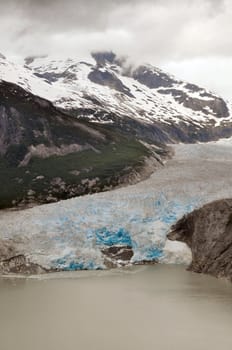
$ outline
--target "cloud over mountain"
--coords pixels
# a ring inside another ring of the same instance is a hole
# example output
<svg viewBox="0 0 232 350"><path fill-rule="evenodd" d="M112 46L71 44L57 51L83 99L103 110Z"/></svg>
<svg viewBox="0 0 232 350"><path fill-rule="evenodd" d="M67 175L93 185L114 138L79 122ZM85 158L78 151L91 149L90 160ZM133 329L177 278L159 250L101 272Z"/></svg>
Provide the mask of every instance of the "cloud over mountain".
<svg viewBox="0 0 232 350"><path fill-rule="evenodd" d="M213 71L217 71L223 61L232 55L232 48L230 41L232 34L231 18L232 12L232 3L228 0L163 0L71 0L67 1L61 0L10 0L0 2L0 29L3 34L1 51L7 55L25 56L33 54L42 54L46 53L56 56L72 56L85 57L93 50L112 50L120 54L126 54L132 56L135 61L148 61L158 65L165 66L174 63L178 73L187 79L189 74L179 68L183 62L191 60L191 64L197 64L200 58L202 64L209 69L211 67L209 74ZM203 84L202 79L206 79L206 85L211 83L202 72L196 75L196 80ZM228 87L226 82L225 93L232 91L232 87ZM215 80L228 78L215 75ZM222 84L217 89L223 89Z"/></svg>

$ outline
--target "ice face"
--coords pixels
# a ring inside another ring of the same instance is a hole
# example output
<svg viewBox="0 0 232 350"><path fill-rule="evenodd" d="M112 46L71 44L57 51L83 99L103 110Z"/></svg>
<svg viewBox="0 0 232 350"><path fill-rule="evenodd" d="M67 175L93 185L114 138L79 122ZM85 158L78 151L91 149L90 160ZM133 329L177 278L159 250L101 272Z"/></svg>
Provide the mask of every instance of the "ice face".
<svg viewBox="0 0 232 350"><path fill-rule="evenodd" d="M186 212L190 212L193 208L197 206L197 200L192 198L191 201L182 200L170 201L162 193L157 195L131 194L123 198L105 198L105 196L89 196L82 200L72 200L59 207L55 212L53 210L45 217L33 218L32 222L35 226L38 233L46 232L46 238L48 235L54 244L51 250L58 252L58 258L52 260L52 267L57 267L66 269L81 268L89 268L89 266L100 268L104 267L100 252L102 248L106 246L119 245L129 246L133 248L134 254L133 261L149 260L160 259L163 255L163 250L166 240L166 235L171 225ZM61 254L64 250L65 254Z"/></svg>
<svg viewBox="0 0 232 350"><path fill-rule="evenodd" d="M167 241L166 236L172 224L185 214L202 205L213 200L232 196L232 143L224 142L200 145L176 145L176 156L162 168L153 174L151 178L136 185L104 193L76 198L19 212L0 213L0 230L2 238L11 238L17 242L23 252L33 261L45 266L67 270L86 269L101 269L105 267L101 251L105 246L120 245L132 247L134 252L133 262L156 259L164 263L188 263L192 260L189 249L181 243Z"/></svg>

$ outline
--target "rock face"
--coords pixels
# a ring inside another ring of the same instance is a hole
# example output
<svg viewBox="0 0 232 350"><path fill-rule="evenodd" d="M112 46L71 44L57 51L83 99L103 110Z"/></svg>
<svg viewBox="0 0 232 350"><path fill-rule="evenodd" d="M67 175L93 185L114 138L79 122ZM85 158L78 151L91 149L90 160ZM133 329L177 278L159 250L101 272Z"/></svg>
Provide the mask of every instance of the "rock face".
<svg viewBox="0 0 232 350"><path fill-rule="evenodd" d="M112 246L102 250L102 253L104 257L104 263L107 268L111 268L129 265L134 254L132 247L128 246Z"/></svg>
<svg viewBox="0 0 232 350"><path fill-rule="evenodd" d="M4 155L8 154L7 158L12 158L14 153L16 165L23 159L25 155L29 153L29 147L33 145L35 147L41 146L46 147L42 152L46 158L46 152L48 156L54 155L58 155L58 149L72 145L71 149L66 149L65 154L74 153L83 149L90 149L98 146L106 141L106 135L102 132L95 129L94 128L65 115L59 111L48 101L31 94L18 86L7 82L0 82L0 128L1 132L0 141L0 154ZM9 150L14 146L14 152ZM43 154L36 154L38 158ZM77 146L73 148L74 143Z"/></svg>
<svg viewBox="0 0 232 350"><path fill-rule="evenodd" d="M152 156L157 166L166 148L161 145L154 151L137 141L133 136L127 137L116 130L109 130L102 125L91 124L87 121L82 121L67 115L53 106L51 102L34 95L14 84L0 81L0 181L1 185L0 202L0 209L15 206L33 205L37 203L48 203L85 194L103 191L124 183L129 184L133 176L136 181L137 174L141 174L142 169L147 168L145 160Z"/></svg>
<svg viewBox="0 0 232 350"><path fill-rule="evenodd" d="M123 84L120 80L113 72L109 72L99 69L94 69L89 73L88 77L91 81L95 83L100 85L107 86L112 89L114 89L119 92L123 93L133 98L133 96L130 92L129 88L128 88L125 86Z"/></svg>
<svg viewBox="0 0 232 350"><path fill-rule="evenodd" d="M151 89L163 87L172 87L175 83L175 81L169 76L163 72L159 71L153 71L155 70L150 68L152 67L148 67L145 65L141 65L143 66L140 66L134 70L133 75L134 79L138 81L142 84L150 88Z"/></svg>
<svg viewBox="0 0 232 350"><path fill-rule="evenodd" d="M22 274L26 275L31 274L40 274L45 273L50 271L37 264L32 262L23 254L18 250L16 242L9 240L0 240L0 274L4 275L13 273L14 274Z"/></svg>
<svg viewBox="0 0 232 350"><path fill-rule="evenodd" d="M223 200L215 201L200 208L185 216L181 219L172 227L172 231L168 235L168 239L184 242L192 249L192 262L189 268L191 271L209 274L218 277L224 277L230 279L232 282L232 199L225 199Z"/></svg>

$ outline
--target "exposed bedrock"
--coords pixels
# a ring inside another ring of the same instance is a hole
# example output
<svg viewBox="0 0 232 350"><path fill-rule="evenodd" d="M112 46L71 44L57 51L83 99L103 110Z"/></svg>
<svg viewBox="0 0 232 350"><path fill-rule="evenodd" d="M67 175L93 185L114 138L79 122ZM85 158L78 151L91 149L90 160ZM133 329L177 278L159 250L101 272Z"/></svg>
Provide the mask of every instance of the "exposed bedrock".
<svg viewBox="0 0 232 350"><path fill-rule="evenodd" d="M0 275L7 275L12 273L15 274L25 274L23 275L40 274L48 272L50 271L37 264L30 261L26 255L20 251L21 249L17 247L23 242L15 242L12 240L0 240Z"/></svg>
<svg viewBox="0 0 232 350"><path fill-rule="evenodd" d="M173 226L171 231L168 235L168 239L184 242L192 249L192 262L189 268L189 270L200 273L206 273L218 277L224 277L230 279L232 282L232 199L222 199L224 200L215 201L206 205L199 209L195 210L181 219Z"/></svg>
<svg viewBox="0 0 232 350"><path fill-rule="evenodd" d="M104 263L107 268L111 268L129 265L134 254L132 247L128 246L111 246L106 248L102 249L102 253L104 257Z"/></svg>
<svg viewBox="0 0 232 350"><path fill-rule="evenodd" d="M153 265L159 262L158 261L158 260L154 258L146 260L145 259L137 261L133 261L134 252L132 247L127 245L111 245L113 246L103 248L101 251L102 255L103 253L104 260L104 264L106 268L114 268L128 266L133 264L134 265Z"/></svg>
<svg viewBox="0 0 232 350"><path fill-rule="evenodd" d="M89 73L88 77L91 81L97 84L110 87L110 88L125 94L133 99L134 97L131 93L128 87L126 87L116 75L110 72L99 70L101 69L94 69Z"/></svg>

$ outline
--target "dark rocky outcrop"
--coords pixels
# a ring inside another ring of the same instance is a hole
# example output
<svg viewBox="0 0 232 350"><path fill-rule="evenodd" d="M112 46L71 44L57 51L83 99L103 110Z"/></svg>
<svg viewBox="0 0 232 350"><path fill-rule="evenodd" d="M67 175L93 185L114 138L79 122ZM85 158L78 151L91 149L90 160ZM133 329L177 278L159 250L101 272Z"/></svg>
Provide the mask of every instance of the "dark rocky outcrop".
<svg viewBox="0 0 232 350"><path fill-rule="evenodd" d="M157 259L149 260L145 260L133 261L132 259L134 255L134 252L132 247L127 245L116 245L114 246L106 247L101 251L103 255L104 259L104 265L108 268L114 268L127 266L132 265L153 265L157 263Z"/></svg>
<svg viewBox="0 0 232 350"><path fill-rule="evenodd" d="M40 274L49 272L49 270L43 267L38 264L32 262L20 251L19 246L19 242L15 242L12 240L4 240L0 239L0 275L17 274L22 274L27 275L36 274Z"/></svg>
<svg viewBox="0 0 232 350"><path fill-rule="evenodd" d="M229 110L226 103L222 98L205 93L200 93L198 98L189 96L187 93L181 90L171 88L173 89L159 89L158 92L162 94L171 94L177 102L181 103L184 106L195 111L199 111L209 115L213 115L218 118L227 118L229 115ZM190 92L195 92L196 89L192 87L192 84L188 84L185 86L190 86L191 88ZM209 99L204 99L205 96ZM199 88L198 92L201 91Z"/></svg>
<svg viewBox="0 0 232 350"><path fill-rule="evenodd" d="M95 68L89 73L88 78L93 82L100 85L107 86L112 89L114 89L119 92L123 93L128 96L132 98L134 97L131 93L129 89L129 88L124 85L123 84L120 79L118 79L116 75L113 73L107 71L103 71L99 68Z"/></svg>
<svg viewBox="0 0 232 350"><path fill-rule="evenodd" d="M106 248L102 249L102 253L104 257L104 263L107 268L113 268L121 266L124 266L129 265L134 254L132 247L128 246L111 246Z"/></svg>
<svg viewBox="0 0 232 350"><path fill-rule="evenodd" d="M45 80L49 83L51 84L57 81L62 78L64 79L71 80L76 78L75 74L70 72L67 69L67 71L60 73L51 72L41 73L34 73L34 75Z"/></svg>
<svg viewBox="0 0 232 350"><path fill-rule="evenodd" d="M192 249L192 262L189 268L191 271L209 274L218 277L224 277L230 279L232 282L232 199L224 199L213 202L202 207L185 216L181 219L172 227L172 231L168 235L168 239L184 242Z"/></svg>
<svg viewBox="0 0 232 350"><path fill-rule="evenodd" d="M167 87L172 87L175 82L172 78L163 72L156 70L156 71L152 68L146 65L142 65L135 69L132 74L133 78L142 84L152 89L154 88Z"/></svg>
<svg viewBox="0 0 232 350"><path fill-rule="evenodd" d="M41 266L37 264L31 262L23 255L17 255L10 258L0 261L0 273L3 274L19 274L28 275L41 274L49 272L49 270L44 268Z"/></svg>

